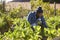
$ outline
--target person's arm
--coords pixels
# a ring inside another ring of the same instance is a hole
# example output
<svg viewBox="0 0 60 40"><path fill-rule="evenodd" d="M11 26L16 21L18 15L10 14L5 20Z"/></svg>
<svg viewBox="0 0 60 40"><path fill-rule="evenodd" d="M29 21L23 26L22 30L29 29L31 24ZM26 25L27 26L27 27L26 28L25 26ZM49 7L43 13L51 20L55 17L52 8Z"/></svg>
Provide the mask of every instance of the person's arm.
<svg viewBox="0 0 60 40"><path fill-rule="evenodd" d="M42 25L47 28L48 27L45 21L44 17L42 17L41 21L42 19Z"/></svg>
<svg viewBox="0 0 60 40"><path fill-rule="evenodd" d="M33 17L31 13L30 14L29 12L28 17L27 19L30 24L33 31L35 31L33 27L34 25L32 21L33 21Z"/></svg>
<svg viewBox="0 0 60 40"><path fill-rule="evenodd" d="M31 25L32 26L36 26L36 23L33 23L34 19L32 15L29 15L28 18L28 20Z"/></svg>
<svg viewBox="0 0 60 40"><path fill-rule="evenodd" d="M30 24L32 24L32 14L30 13L29 12L28 17L27 19Z"/></svg>

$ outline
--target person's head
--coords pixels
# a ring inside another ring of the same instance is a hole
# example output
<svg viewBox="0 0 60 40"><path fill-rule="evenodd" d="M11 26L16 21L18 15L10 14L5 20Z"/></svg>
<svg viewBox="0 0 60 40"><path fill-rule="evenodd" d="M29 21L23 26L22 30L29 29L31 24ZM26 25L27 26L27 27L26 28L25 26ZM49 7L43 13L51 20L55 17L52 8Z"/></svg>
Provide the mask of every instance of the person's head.
<svg viewBox="0 0 60 40"><path fill-rule="evenodd" d="M41 7L38 7L37 11L36 12L37 17L39 17L43 16L43 11Z"/></svg>

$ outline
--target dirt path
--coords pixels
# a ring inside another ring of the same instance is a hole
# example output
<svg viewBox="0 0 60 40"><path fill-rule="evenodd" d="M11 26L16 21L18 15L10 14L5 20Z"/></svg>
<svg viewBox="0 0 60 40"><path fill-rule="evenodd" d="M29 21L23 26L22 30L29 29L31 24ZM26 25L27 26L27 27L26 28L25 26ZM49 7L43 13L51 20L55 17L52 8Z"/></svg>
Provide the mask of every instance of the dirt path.
<svg viewBox="0 0 60 40"><path fill-rule="evenodd" d="M56 8L60 10L60 4L56 4ZM54 4L50 4L50 6L54 8Z"/></svg>
<svg viewBox="0 0 60 40"><path fill-rule="evenodd" d="M12 8L10 9L16 8L21 5L23 8L31 10L31 4L28 2L10 2L6 4L7 6L5 7L10 8ZM59 9L60 9L60 4L56 4L56 8ZM51 5L49 6L54 8L54 4L49 4Z"/></svg>

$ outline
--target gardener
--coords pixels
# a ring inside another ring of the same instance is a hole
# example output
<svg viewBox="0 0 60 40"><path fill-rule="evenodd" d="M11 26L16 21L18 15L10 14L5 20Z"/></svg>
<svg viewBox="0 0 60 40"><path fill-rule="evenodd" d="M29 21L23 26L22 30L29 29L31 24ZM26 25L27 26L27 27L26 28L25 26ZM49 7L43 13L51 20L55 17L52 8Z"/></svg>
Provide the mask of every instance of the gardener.
<svg viewBox="0 0 60 40"><path fill-rule="evenodd" d="M28 16L28 21L31 25L32 26L37 26L38 25L42 26L42 25L47 28L47 26L45 20L43 16L43 11L41 7L37 7L39 8L34 12L30 12Z"/></svg>
<svg viewBox="0 0 60 40"><path fill-rule="evenodd" d="M44 27L47 28L47 26L45 20L43 16L43 11L41 7L37 7L39 8L34 12L29 13L28 17L28 21L31 25L32 30L35 31L33 27L34 26L40 25L41 27L41 33L38 34L41 35L42 35L42 40L47 40L47 38L44 33Z"/></svg>

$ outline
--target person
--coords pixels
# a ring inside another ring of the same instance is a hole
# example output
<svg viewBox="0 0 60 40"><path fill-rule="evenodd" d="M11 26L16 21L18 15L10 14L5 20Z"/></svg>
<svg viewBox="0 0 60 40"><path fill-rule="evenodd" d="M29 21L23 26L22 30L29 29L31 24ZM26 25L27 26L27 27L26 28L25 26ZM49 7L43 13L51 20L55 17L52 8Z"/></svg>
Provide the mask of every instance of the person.
<svg viewBox="0 0 60 40"><path fill-rule="evenodd" d="M47 25L44 18L43 13L42 7L38 7L36 11L32 12L31 11L28 15L28 21L30 24L33 31L34 33L35 31L36 30L32 27L35 26L39 25L41 28L41 33L38 34L41 35L42 35L42 40L43 40L47 39L47 38L44 33L44 27L47 28L49 27ZM44 39L44 38L45 38L46 39Z"/></svg>
<svg viewBox="0 0 60 40"><path fill-rule="evenodd" d="M46 29L47 27L43 14L43 12L42 7L38 7L36 11L32 12L31 11L28 15L28 21L31 25L31 27L39 25L42 26L43 25Z"/></svg>

